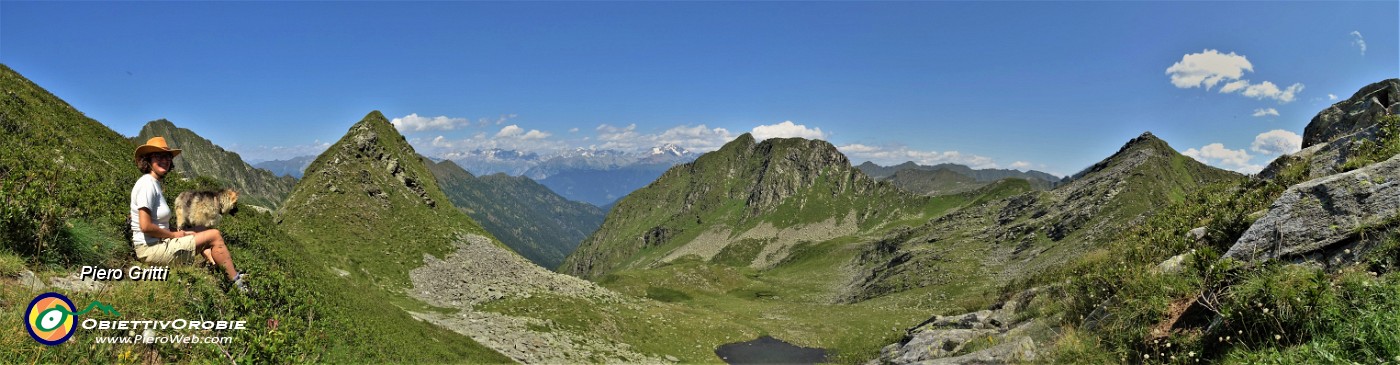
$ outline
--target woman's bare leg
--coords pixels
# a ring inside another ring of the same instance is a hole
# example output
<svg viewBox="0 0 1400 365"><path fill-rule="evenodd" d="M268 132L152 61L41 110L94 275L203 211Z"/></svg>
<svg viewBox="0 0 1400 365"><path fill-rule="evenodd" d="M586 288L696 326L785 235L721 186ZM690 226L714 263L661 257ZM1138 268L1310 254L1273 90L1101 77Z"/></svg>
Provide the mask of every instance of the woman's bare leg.
<svg viewBox="0 0 1400 365"><path fill-rule="evenodd" d="M223 268L230 280L234 280L238 273L234 266L231 255L227 249L223 238L220 232L216 229L208 229L195 234L196 248L202 252L206 252L207 257L212 257L213 261Z"/></svg>
<svg viewBox="0 0 1400 365"><path fill-rule="evenodd" d="M216 265L216 262L212 254L212 249L207 248L202 250L201 249L201 253L206 260L206 263L210 265ZM202 232L209 229L206 227L191 227L186 230L196 233Z"/></svg>

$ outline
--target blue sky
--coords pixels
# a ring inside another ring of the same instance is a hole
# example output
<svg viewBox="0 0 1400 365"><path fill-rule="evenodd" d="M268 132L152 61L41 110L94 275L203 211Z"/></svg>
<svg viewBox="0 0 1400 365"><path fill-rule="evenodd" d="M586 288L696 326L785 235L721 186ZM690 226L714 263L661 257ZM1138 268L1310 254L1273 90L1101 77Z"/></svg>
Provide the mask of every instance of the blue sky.
<svg viewBox="0 0 1400 365"><path fill-rule="evenodd" d="M0 61L122 134L134 135L145 122L165 117L255 161L317 153L372 109L393 118L419 151L438 156L491 147L541 151L586 146L627 149L672 142L697 151L711 150L741 133L825 138L857 162L957 162L982 167L1035 169L1070 175L1115 151L1127 140L1149 130L1179 150L1223 168L1254 171L1278 154L1296 149L1296 137L1314 114L1369 83L1400 75L1400 6L1395 2L967 2L675 3L308 2L304 3L26 2L0 1Z"/></svg>

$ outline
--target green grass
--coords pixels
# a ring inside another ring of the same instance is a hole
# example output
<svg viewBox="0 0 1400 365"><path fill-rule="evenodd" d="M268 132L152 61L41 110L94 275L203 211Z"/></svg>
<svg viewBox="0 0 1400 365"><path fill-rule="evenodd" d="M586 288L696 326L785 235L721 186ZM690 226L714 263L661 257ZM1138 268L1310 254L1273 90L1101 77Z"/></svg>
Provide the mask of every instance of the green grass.
<svg viewBox="0 0 1400 365"><path fill-rule="evenodd" d="M66 293L76 304L99 300L122 313L121 319L137 320L148 319L203 318L247 321L249 330L200 333L204 335L232 336L234 341L223 348L207 344L179 347L171 345L95 345L94 337L125 335L120 331L79 330L67 343L53 348L38 344L22 331L3 331L0 336L0 362L80 363L85 362L225 362L228 358L245 363L328 362L434 362L454 359L458 361L509 362L506 358L459 335L409 317L377 291L352 284L307 262L309 255L298 242L278 230L270 215L246 209L220 223L239 270L250 273L251 296L232 291L222 273L205 267L175 267L168 282L112 282L105 291L94 293ZM19 317L28 301L41 291L12 287L0 293L0 315ZM72 268L40 271L40 277L65 276ZM140 263L126 260L111 267L127 267ZM278 322L275 330L269 322Z"/></svg>
<svg viewBox="0 0 1400 365"><path fill-rule="evenodd" d="M4 251L0 251L0 276L7 277L17 276L21 272L27 269L25 265L25 259L12 253Z"/></svg>
<svg viewBox="0 0 1400 365"><path fill-rule="evenodd" d="M801 346L826 348L833 363L861 363L877 356L880 348L899 340L905 328L926 319L930 310L903 302L887 301L851 305L823 302L817 293L830 290L831 283L801 275L806 270L766 271L708 263L688 258L648 270L622 270L599 279L603 286L634 297L662 297L655 301L644 301L635 306L600 306L580 299L549 296L526 299L508 299L482 305L483 310L548 319L560 329L630 344L639 352L675 356L683 362L720 362L713 352L719 345L751 340L763 335L769 335Z"/></svg>
<svg viewBox="0 0 1400 365"><path fill-rule="evenodd" d="M1305 165L1287 165L1273 181L1247 181L1213 185L1163 209L1113 242L1076 260L1070 266L1003 287L1004 293L1035 285L1049 285L1052 304L1040 311L1062 317L1065 333L1050 350L1052 361L1075 362L1096 359L1112 362L1133 361L1187 363L1197 360L1231 363L1361 363L1392 362L1400 352L1394 333L1400 328L1396 308L1400 308L1400 277L1394 273L1394 264L1400 256L1400 231L1391 220L1362 228L1362 236L1377 239L1380 243L1356 264L1332 270L1311 266L1273 263L1250 267L1220 257L1252 222L1249 213L1266 207L1287 187L1306 177ZM1152 333L1152 328L1166 318L1172 303L1188 303L1198 297L1209 306L1208 316L1186 320L1167 336ZM1158 274L1151 268L1170 256L1192 251L1180 273ZM1198 244L1185 238L1185 231L1198 226L1208 227L1206 240ZM1109 316L1095 318L1098 312Z"/></svg>
<svg viewBox="0 0 1400 365"><path fill-rule="evenodd" d="M0 331L0 363L221 362L263 363L346 362L510 362L505 357L458 334L412 318L397 304L413 303L369 280L346 280L331 273L317 247L286 233L271 215L244 207L218 225L240 270L250 273L251 295L231 290L222 273L203 267L176 267L167 282L112 282L102 291L91 293L64 292L77 304L99 300L122 312L122 319L223 319L248 321L247 331L197 332L192 334L232 336L234 341L223 348L213 345L95 345L93 337L125 334L121 331L78 330L69 342L55 347L40 345L21 330ZM131 160L132 143L6 67L0 69L0 142L0 235L0 304L0 316L18 319L31 299L42 291L17 286L9 276L33 269L41 280L70 275L83 265L123 268L136 265L126 230L128 192L139 174ZM204 176L186 180L177 172L165 177L167 199L189 189L217 187L222 183ZM344 220L311 228L330 234L328 227L347 226L364 220ZM346 248L356 237L348 235L327 235ZM404 283L395 276L386 276L388 284ZM432 198L451 209L440 193ZM421 252L404 253L421 261ZM417 181L431 188L431 178ZM409 266L413 263L402 260L395 265Z"/></svg>

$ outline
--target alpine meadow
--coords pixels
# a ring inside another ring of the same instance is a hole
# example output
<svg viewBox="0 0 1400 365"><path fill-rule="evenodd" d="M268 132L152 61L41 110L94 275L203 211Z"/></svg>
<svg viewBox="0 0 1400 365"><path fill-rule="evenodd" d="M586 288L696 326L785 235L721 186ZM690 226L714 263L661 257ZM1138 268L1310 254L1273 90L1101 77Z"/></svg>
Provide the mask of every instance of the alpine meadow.
<svg viewBox="0 0 1400 365"><path fill-rule="evenodd" d="M1392 2L1276 3L760 3L3 3L0 19L0 315L0 363L341 363L1118 364L1400 364L1400 58L1396 40L1400 6ZM191 240L160 223L182 192L236 191L232 209L202 208L222 216ZM137 201L142 176L156 177L164 201L157 215ZM214 257L223 247L241 275L234 279ZM142 157L169 143L169 166ZM174 262L157 262L152 247L179 251Z"/></svg>

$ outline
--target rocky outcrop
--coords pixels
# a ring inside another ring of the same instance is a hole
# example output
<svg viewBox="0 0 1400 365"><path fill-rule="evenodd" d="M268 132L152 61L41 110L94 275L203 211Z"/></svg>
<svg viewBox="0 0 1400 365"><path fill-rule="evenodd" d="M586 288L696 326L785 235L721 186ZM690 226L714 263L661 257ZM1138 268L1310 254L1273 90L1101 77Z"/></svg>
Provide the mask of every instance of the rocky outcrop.
<svg viewBox="0 0 1400 365"><path fill-rule="evenodd" d="M1272 205L1268 212L1253 224L1224 256L1245 261L1253 262L1271 259L1314 260L1325 262L1349 262L1366 249L1365 243L1356 240L1362 229L1384 224L1393 224L1400 215L1400 155L1385 161L1353 171L1313 180L1290 187Z"/></svg>
<svg viewBox="0 0 1400 365"><path fill-rule="evenodd" d="M1336 140L1343 136L1353 134L1374 127L1381 116L1400 112L1400 79L1388 79L1364 87L1346 100L1334 104L1314 117L1304 130L1303 148Z"/></svg>
<svg viewBox="0 0 1400 365"><path fill-rule="evenodd" d="M900 342L883 347L879 358L871 361L866 365L895 364L998 364L1033 361L1037 358L1035 341L1031 335L1032 330L1046 326L1039 320L1016 322L1018 315L1035 297L1040 290L1032 289L1017 294L1007 301L991 309L951 316L936 316L906 331L906 337ZM980 350L972 348L981 345Z"/></svg>

